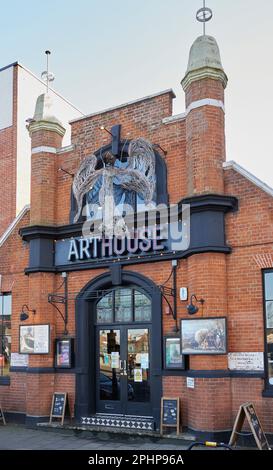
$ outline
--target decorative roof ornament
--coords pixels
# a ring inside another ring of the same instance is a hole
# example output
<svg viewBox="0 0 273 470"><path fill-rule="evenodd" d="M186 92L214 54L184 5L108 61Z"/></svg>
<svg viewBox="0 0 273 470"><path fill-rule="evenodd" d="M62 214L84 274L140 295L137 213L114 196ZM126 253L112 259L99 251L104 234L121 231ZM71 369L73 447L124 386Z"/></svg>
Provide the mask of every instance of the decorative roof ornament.
<svg viewBox="0 0 273 470"><path fill-rule="evenodd" d="M128 152L127 165L120 167L115 165L117 158L112 155L111 152L107 152L102 156L91 155L83 160L74 178L73 185L73 192L77 205L77 212L74 221L75 223L79 220L83 204L84 196L92 190L99 179L102 178L102 183L100 188L98 201L100 206L103 210L108 212L108 222L104 219L104 230L108 231L112 231L114 227L108 227L114 213L115 207L114 183L125 190L135 192L143 198L145 204L148 205L152 202L154 194L156 181L155 174L155 156L152 144L148 140L141 138L130 141ZM99 168L96 167L101 159L103 166Z"/></svg>
<svg viewBox="0 0 273 470"><path fill-rule="evenodd" d="M193 82L209 78L221 81L224 88L226 88L228 80L221 62L220 51L217 42L215 38L206 34L206 23L212 19L213 13L211 9L205 6L207 1L203 0L203 7L198 10L196 16L197 21L203 23L203 34L196 39L191 47L187 69L184 78L180 81L185 92Z"/></svg>
<svg viewBox="0 0 273 470"><path fill-rule="evenodd" d="M46 71L43 71L41 75L42 80L45 82L46 82L47 90L47 95L49 91L49 83L52 83L55 79L55 75L51 72L49 72L49 55L51 55L51 51L47 50L45 52L46 55L47 67Z"/></svg>
<svg viewBox="0 0 273 470"><path fill-rule="evenodd" d="M206 6L206 2L207 1L203 0L203 7L198 10L196 16L197 21L203 23L203 34L205 37L206 33L206 23L212 19L213 15L213 13L211 9L207 7Z"/></svg>

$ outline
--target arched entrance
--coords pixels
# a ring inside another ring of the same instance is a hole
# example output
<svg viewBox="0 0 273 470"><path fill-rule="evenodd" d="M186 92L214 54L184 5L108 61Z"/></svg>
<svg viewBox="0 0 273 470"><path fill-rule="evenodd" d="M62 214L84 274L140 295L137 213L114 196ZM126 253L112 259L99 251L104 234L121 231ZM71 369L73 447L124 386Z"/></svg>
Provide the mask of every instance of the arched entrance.
<svg viewBox="0 0 273 470"><path fill-rule="evenodd" d="M116 286L110 271L92 280L80 293L76 301L76 398L75 411L77 420L100 413L112 415L152 417L158 428L160 414L161 382L161 293L153 282L141 275L125 270L121 275L121 282Z"/></svg>

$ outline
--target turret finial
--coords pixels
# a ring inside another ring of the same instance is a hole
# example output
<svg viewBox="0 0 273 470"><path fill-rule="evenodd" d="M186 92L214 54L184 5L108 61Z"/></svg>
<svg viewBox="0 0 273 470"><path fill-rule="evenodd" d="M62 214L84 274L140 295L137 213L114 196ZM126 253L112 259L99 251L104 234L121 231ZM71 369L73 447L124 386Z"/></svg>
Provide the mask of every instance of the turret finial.
<svg viewBox="0 0 273 470"><path fill-rule="evenodd" d="M211 9L207 7L206 6L206 0L203 0L203 7L198 10L196 16L197 21L203 23L203 34L205 37L206 33L206 23L212 19L213 13Z"/></svg>
<svg viewBox="0 0 273 470"><path fill-rule="evenodd" d="M51 55L51 51L47 50L45 52L47 59L47 67L46 71L42 72L41 76L42 80L46 82L47 90L47 95L49 91L49 83L54 81L55 77L53 73L49 72L49 55Z"/></svg>

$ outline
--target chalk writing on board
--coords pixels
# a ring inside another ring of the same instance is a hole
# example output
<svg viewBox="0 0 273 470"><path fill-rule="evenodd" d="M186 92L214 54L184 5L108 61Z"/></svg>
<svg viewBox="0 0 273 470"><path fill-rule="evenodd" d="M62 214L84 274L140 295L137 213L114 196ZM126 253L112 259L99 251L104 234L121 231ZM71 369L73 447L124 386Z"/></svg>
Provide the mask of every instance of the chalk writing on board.
<svg viewBox="0 0 273 470"><path fill-rule="evenodd" d="M54 397L53 413L53 416L59 416L61 417L64 411L65 397L65 395L63 394L55 394Z"/></svg>
<svg viewBox="0 0 273 470"><path fill-rule="evenodd" d="M166 425L176 425L177 423L177 401L175 400L167 399L169 400L164 399L163 404L163 424Z"/></svg>

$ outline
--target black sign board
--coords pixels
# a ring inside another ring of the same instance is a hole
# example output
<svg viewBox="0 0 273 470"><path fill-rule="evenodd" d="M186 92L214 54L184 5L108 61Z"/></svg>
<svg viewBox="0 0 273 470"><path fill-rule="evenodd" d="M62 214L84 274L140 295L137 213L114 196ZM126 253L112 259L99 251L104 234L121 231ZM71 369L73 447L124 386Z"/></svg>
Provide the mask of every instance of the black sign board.
<svg viewBox="0 0 273 470"><path fill-rule="evenodd" d="M160 425L161 436L163 433L163 427L175 427L177 431L177 434L179 434L180 422L180 413L179 398L172 398L162 397L161 400L161 427Z"/></svg>
<svg viewBox="0 0 273 470"><path fill-rule="evenodd" d="M245 419L246 418L255 439L257 446L259 450L270 450L269 444L253 405L252 403L246 403L241 405L235 421L229 444L230 445L236 445L238 437L241 432Z"/></svg>
<svg viewBox="0 0 273 470"><path fill-rule="evenodd" d="M1 406L0 404L0 421L2 421L5 426L6 424L5 418L2 407Z"/></svg>
<svg viewBox="0 0 273 470"><path fill-rule="evenodd" d="M65 392L56 392L53 394L52 401L50 417L50 425L52 422L52 418L57 418L61 419L62 426L64 422L64 418L67 410L69 411L68 400L67 393Z"/></svg>

